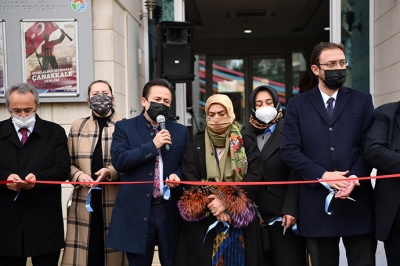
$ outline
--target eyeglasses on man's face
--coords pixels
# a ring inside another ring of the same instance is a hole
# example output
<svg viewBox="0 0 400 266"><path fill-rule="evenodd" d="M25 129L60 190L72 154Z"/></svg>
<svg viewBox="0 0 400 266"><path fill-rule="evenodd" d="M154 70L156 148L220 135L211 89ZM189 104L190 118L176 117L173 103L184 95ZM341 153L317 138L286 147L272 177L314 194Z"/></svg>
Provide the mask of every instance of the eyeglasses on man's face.
<svg viewBox="0 0 400 266"><path fill-rule="evenodd" d="M323 64L318 64L318 66L324 65L325 66L329 69L334 69L337 65L342 68L347 67L348 65L348 61L344 60L340 60L342 61L334 61Z"/></svg>
<svg viewBox="0 0 400 266"><path fill-rule="evenodd" d="M10 109L9 112L16 115L21 115L23 113L27 115L31 115L32 113L36 111L36 109L34 108L21 108L23 109L16 108L12 108L14 109Z"/></svg>

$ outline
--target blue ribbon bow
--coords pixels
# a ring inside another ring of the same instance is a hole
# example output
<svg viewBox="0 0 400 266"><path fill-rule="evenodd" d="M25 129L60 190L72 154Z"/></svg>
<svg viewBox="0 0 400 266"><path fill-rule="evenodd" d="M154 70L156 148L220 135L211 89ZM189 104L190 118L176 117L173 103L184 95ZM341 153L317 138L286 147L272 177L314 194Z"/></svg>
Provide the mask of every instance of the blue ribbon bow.
<svg viewBox="0 0 400 266"><path fill-rule="evenodd" d="M86 202L86 208L88 211L89 212L93 212L93 210L91 206L90 207L91 191L94 190L101 190L101 188L99 187L92 187L94 188L90 188L87 195Z"/></svg>
<svg viewBox="0 0 400 266"><path fill-rule="evenodd" d="M298 234L300 233L297 226L297 222L293 224L292 226L292 230L296 235L300 235ZM277 217L277 218L270 222L269 225L271 225L275 223L275 222L279 222L282 221L282 217Z"/></svg>

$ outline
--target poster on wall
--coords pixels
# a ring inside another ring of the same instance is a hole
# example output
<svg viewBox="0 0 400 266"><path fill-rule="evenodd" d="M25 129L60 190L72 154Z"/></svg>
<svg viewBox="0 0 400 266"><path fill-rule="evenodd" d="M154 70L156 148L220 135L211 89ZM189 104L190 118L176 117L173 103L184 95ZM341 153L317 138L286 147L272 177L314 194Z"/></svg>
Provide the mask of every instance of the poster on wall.
<svg viewBox="0 0 400 266"><path fill-rule="evenodd" d="M79 95L78 64L77 48L78 43L77 38L77 22L74 20L42 20L38 21L26 20L21 20L22 37L23 77L25 82L31 84L37 88L40 96L47 97L72 96Z"/></svg>
<svg viewBox="0 0 400 266"><path fill-rule="evenodd" d="M5 89L7 88L6 77L6 54L5 49L6 45L5 38L5 24L4 20L0 20L0 96L4 98Z"/></svg>

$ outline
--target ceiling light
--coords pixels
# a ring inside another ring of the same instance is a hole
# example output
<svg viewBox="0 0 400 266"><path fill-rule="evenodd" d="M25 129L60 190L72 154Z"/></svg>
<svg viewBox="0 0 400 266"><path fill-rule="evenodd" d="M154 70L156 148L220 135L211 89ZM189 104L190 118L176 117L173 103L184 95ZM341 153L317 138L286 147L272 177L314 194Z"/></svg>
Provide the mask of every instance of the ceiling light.
<svg viewBox="0 0 400 266"><path fill-rule="evenodd" d="M245 32L244 33L248 34L252 33L252 30L248 29L243 31Z"/></svg>
<svg viewBox="0 0 400 266"><path fill-rule="evenodd" d="M324 27L324 30L329 31L330 29L330 27Z"/></svg>

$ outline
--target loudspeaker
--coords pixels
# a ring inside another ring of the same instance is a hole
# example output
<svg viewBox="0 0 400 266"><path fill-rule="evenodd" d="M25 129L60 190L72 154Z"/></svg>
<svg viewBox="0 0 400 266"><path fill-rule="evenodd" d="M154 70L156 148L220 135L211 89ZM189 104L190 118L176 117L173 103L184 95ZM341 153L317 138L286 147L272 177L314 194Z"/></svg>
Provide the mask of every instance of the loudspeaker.
<svg viewBox="0 0 400 266"><path fill-rule="evenodd" d="M194 27L192 23L171 21L164 21L157 24L156 29L156 47L157 51L156 64L156 72L157 78L162 78L166 79L171 83L182 83L194 81L194 63L193 40L193 35Z"/></svg>

